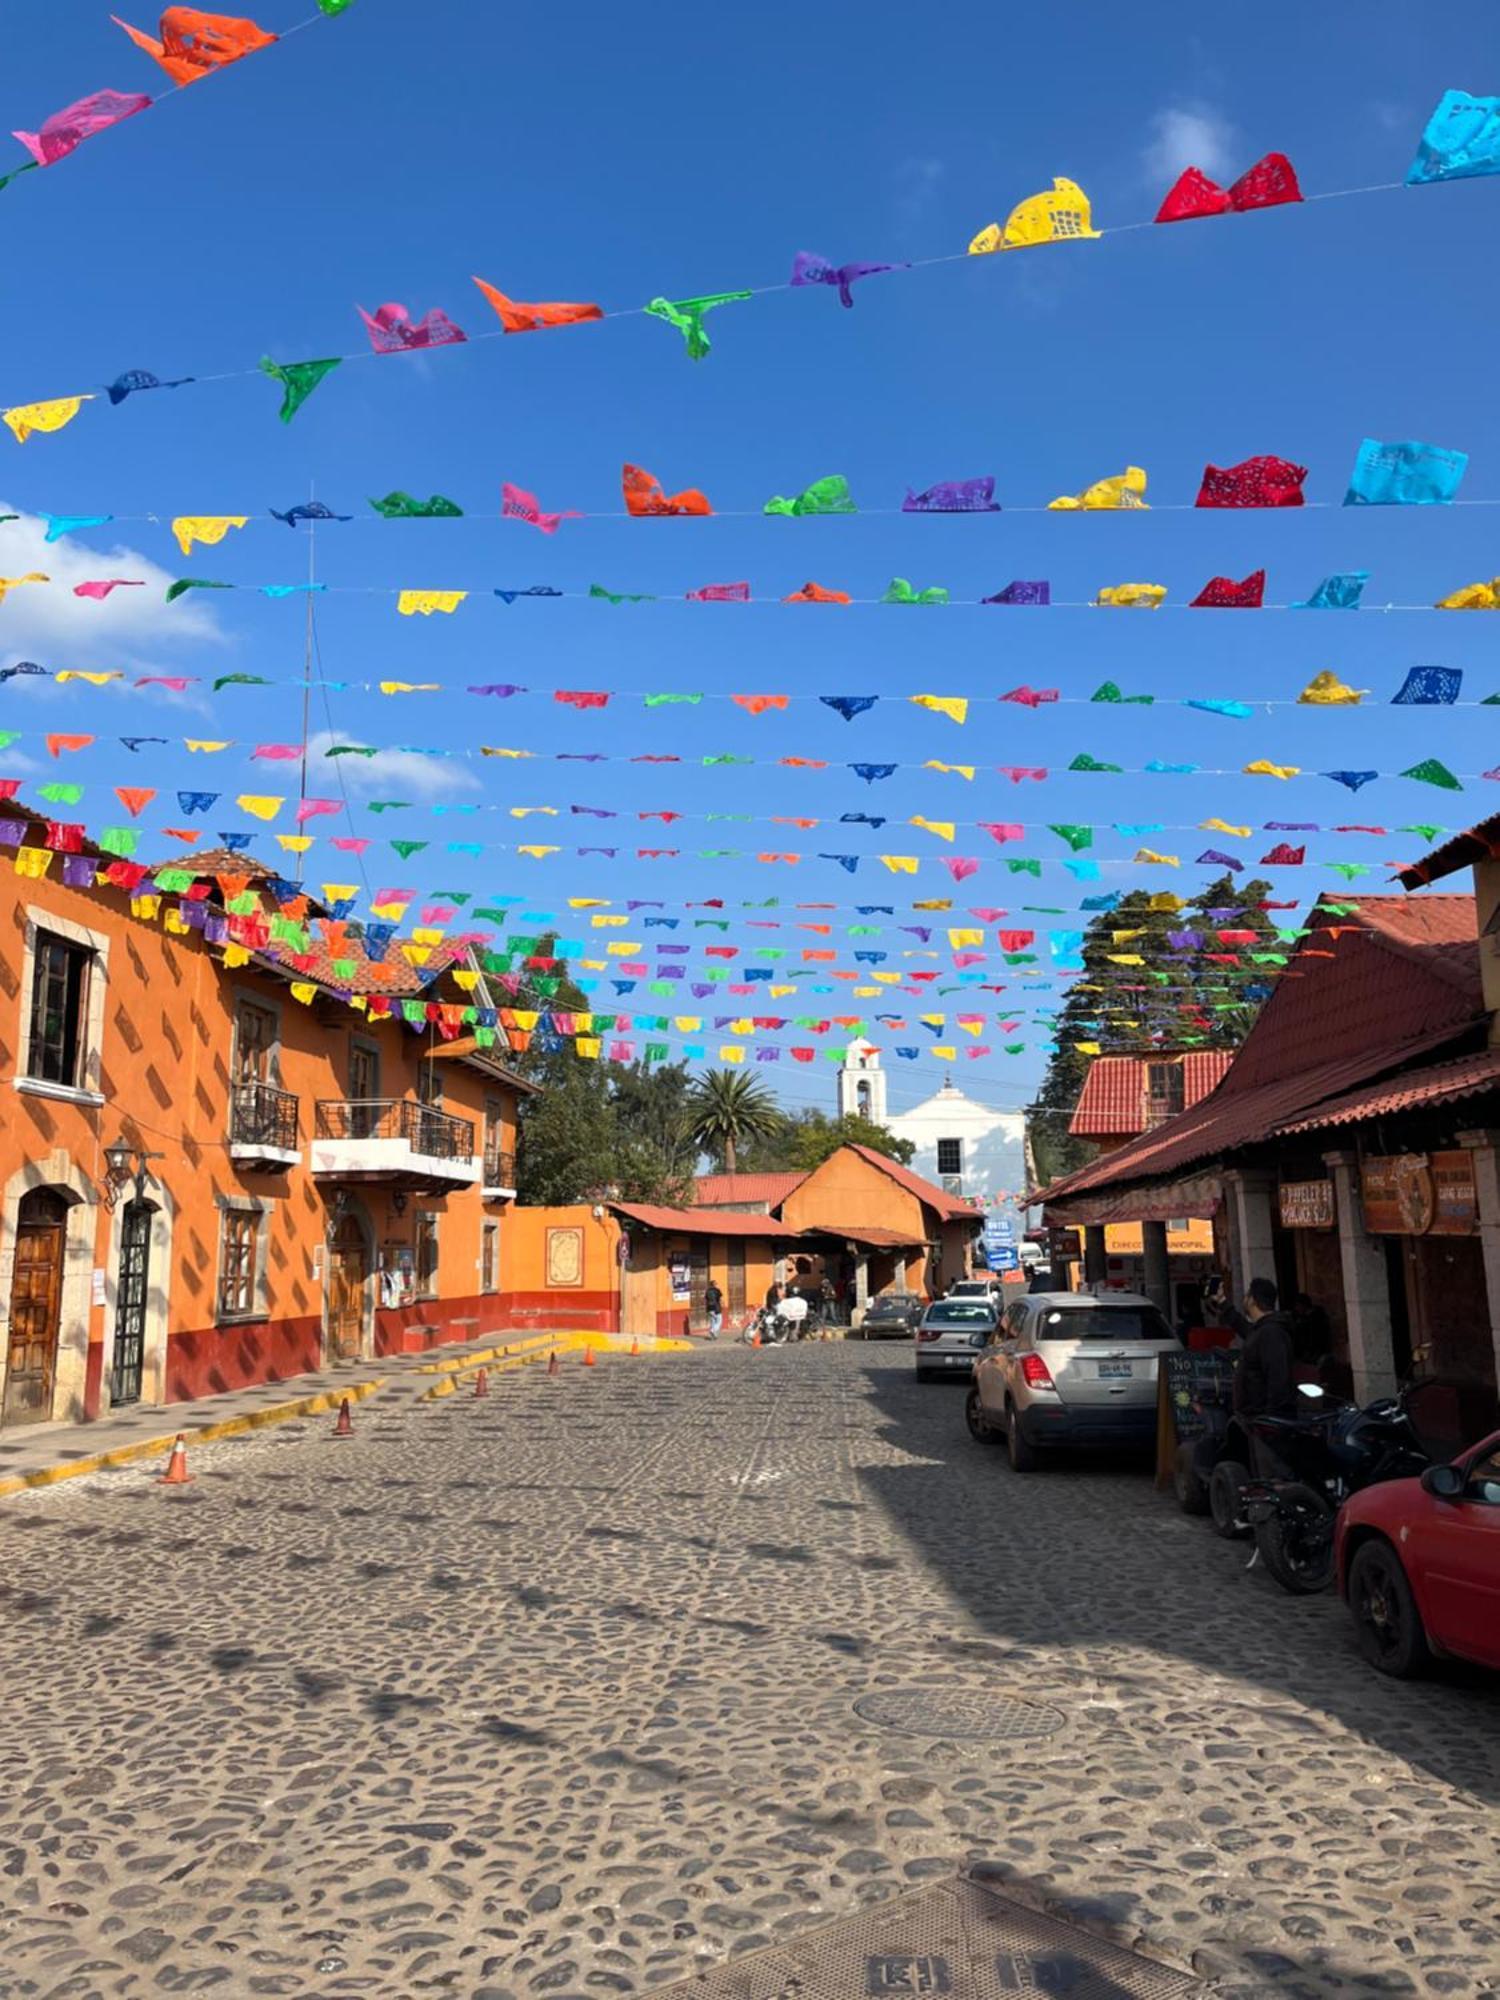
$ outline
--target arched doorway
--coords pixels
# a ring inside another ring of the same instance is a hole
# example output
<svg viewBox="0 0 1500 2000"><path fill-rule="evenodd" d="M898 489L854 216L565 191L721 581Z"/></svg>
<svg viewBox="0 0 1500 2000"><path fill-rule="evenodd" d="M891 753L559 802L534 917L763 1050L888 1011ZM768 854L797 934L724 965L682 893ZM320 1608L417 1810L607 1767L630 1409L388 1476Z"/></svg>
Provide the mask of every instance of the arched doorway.
<svg viewBox="0 0 1500 2000"><path fill-rule="evenodd" d="M365 1226L353 1212L346 1212L337 1223L330 1246L326 1311L329 1355L333 1360L358 1360L363 1350L370 1271L369 1245Z"/></svg>
<svg viewBox="0 0 1500 2000"><path fill-rule="evenodd" d="M138 1402L141 1398L150 1292L150 1255L155 1207L145 1200L133 1200L124 1208L121 1223L114 1340L110 1392L110 1407Z"/></svg>
<svg viewBox="0 0 1500 2000"><path fill-rule="evenodd" d="M31 1189L20 1201L17 1216L4 1399L0 1421L14 1424L49 1420L52 1415L63 1282L67 1200L52 1188Z"/></svg>

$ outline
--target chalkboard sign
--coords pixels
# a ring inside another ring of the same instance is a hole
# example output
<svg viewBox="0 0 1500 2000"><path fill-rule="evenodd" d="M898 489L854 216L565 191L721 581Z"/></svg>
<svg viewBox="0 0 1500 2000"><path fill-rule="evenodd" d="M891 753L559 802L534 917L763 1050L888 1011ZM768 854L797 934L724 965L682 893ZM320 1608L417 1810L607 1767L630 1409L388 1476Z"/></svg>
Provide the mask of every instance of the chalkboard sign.
<svg viewBox="0 0 1500 2000"><path fill-rule="evenodd" d="M1160 1354L1158 1365L1157 1485L1170 1485L1178 1446L1204 1435L1210 1427L1201 1404L1229 1406L1236 1358L1222 1350L1192 1351L1184 1349Z"/></svg>

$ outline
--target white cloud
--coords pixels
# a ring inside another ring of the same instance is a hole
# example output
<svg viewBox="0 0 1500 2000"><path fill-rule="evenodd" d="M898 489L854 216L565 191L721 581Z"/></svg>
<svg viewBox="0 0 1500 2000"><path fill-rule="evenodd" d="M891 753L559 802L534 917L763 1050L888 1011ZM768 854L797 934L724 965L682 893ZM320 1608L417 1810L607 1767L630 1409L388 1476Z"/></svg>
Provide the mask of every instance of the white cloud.
<svg viewBox="0 0 1500 2000"><path fill-rule="evenodd" d="M340 774L352 797L410 797L424 801L481 790L479 779L463 759L434 757L413 750L383 749L375 757L347 756L328 763L324 754L334 743L358 741L358 732L352 729L339 734L324 730L309 738L309 787L321 797L336 794Z"/></svg>
<svg viewBox="0 0 1500 2000"><path fill-rule="evenodd" d="M224 645L227 638L207 601L193 594L168 605L164 595L174 575L140 552L119 543L107 550L90 549L71 536L47 544L45 520L24 512L0 528L0 572L12 579L37 571L51 580L46 584L21 584L9 590L0 606L0 646L12 660L29 657L51 670L72 665L103 669L120 666L147 672L182 645ZM142 587L113 589L102 601L74 595L75 584L112 577L139 579ZM14 510L0 499L0 514Z"/></svg>
<svg viewBox="0 0 1500 2000"><path fill-rule="evenodd" d="M1227 118L1207 105L1197 103L1168 107L1154 114L1150 122L1150 137L1141 154L1143 174L1152 185L1161 184L1163 191L1190 165L1199 167L1205 174L1220 180L1235 168L1236 130Z"/></svg>

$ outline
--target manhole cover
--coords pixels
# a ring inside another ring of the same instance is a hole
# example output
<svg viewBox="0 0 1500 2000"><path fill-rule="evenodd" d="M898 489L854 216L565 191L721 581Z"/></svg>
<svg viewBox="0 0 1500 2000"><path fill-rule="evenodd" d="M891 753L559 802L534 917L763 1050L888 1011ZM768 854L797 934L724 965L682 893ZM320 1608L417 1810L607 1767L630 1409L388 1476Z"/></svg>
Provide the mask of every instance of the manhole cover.
<svg viewBox="0 0 1500 2000"><path fill-rule="evenodd" d="M833 2000L907 2000L926 1994L949 2000L1007 2000L1010 1995L1062 1995L1071 2000L1192 2000L1207 1989L1196 1979L994 1893L988 1886L962 1878L908 1895L790 1942L735 1960L661 1992L658 2000Z"/></svg>
<svg viewBox="0 0 1500 2000"><path fill-rule="evenodd" d="M1054 1707L996 1694L937 1689L877 1691L855 1702L855 1711L865 1720L899 1732L925 1737L1023 1740L1049 1736L1062 1728L1066 1717Z"/></svg>

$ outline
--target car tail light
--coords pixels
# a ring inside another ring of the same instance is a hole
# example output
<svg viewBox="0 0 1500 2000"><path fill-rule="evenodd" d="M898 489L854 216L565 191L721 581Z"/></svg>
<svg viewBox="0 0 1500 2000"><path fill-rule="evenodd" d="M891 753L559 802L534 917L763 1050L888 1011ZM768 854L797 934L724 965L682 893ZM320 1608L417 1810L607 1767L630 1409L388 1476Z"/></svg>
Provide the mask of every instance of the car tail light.
<svg viewBox="0 0 1500 2000"><path fill-rule="evenodd" d="M917 1342L933 1342L940 1338L941 1329L934 1327L919 1326L916 1335Z"/></svg>
<svg viewBox="0 0 1500 2000"><path fill-rule="evenodd" d="M1055 1385L1045 1361L1036 1353L1028 1353L1021 1357L1021 1370L1024 1382L1030 1387L1053 1389Z"/></svg>

